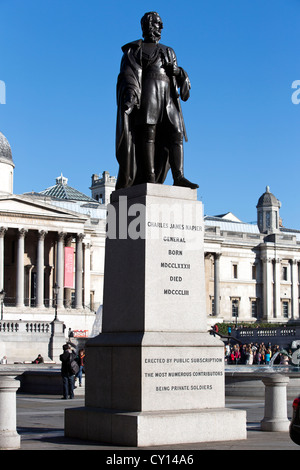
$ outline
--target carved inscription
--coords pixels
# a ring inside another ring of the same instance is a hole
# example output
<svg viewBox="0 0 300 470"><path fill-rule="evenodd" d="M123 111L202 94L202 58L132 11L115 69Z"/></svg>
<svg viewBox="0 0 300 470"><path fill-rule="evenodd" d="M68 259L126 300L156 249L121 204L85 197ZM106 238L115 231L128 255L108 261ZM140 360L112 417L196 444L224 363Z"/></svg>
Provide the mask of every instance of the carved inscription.
<svg viewBox="0 0 300 470"><path fill-rule="evenodd" d="M144 378L150 382L150 388L156 392L172 392L191 391L198 392L213 391L219 381L213 379L223 378L224 374L223 361L223 357L165 357L144 358L145 367L144 372Z"/></svg>
<svg viewBox="0 0 300 470"><path fill-rule="evenodd" d="M159 268L167 273L167 278L168 285L161 285L161 291L164 296L173 296L186 297L191 295L190 286L184 273L189 272L193 269L190 259L187 255L188 251L190 255L189 246L189 233L202 232L202 225L194 225L186 223L179 223L157 222L152 220L147 222L148 228L157 229L162 242L163 249L162 254L163 259L160 260Z"/></svg>

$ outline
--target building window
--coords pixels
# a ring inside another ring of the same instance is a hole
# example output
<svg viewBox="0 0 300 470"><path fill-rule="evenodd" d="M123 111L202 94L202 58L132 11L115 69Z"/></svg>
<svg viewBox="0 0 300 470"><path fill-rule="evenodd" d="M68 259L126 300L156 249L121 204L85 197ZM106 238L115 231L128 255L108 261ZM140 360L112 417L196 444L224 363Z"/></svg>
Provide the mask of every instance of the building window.
<svg viewBox="0 0 300 470"><path fill-rule="evenodd" d="M233 317L237 318L239 313L239 303L238 299L232 299L232 317Z"/></svg>
<svg viewBox="0 0 300 470"><path fill-rule="evenodd" d="M238 266L237 264L233 264L232 266L233 272L233 278L236 279L238 278Z"/></svg>
<svg viewBox="0 0 300 470"><path fill-rule="evenodd" d="M253 318L257 318L257 300L251 300L251 314Z"/></svg>
<svg viewBox="0 0 300 470"><path fill-rule="evenodd" d="M268 211L266 213L266 228L269 229L270 229L271 225L271 213L272 212Z"/></svg>
<svg viewBox="0 0 300 470"><path fill-rule="evenodd" d="M252 280L256 280L257 278L257 273L256 264L255 264L253 265L252 266Z"/></svg>
<svg viewBox="0 0 300 470"><path fill-rule="evenodd" d="M282 271L282 280L287 281L288 279L288 268L287 266L283 266Z"/></svg>
<svg viewBox="0 0 300 470"><path fill-rule="evenodd" d="M211 300L211 314L214 315L215 315L215 308L214 297L212 297Z"/></svg>
<svg viewBox="0 0 300 470"><path fill-rule="evenodd" d="M283 312L283 316L284 318L288 318L289 312L289 302L287 301L283 301L282 304Z"/></svg>

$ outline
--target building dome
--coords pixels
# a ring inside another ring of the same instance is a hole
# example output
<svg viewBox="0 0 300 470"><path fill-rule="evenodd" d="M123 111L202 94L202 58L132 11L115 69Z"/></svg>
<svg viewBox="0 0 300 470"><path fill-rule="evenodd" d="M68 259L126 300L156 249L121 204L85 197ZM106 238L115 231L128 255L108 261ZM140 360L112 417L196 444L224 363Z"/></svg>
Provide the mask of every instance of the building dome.
<svg viewBox="0 0 300 470"><path fill-rule="evenodd" d="M256 208L271 206L280 207L281 205L280 201L270 192L270 188L269 186L266 187L266 191L259 199Z"/></svg>
<svg viewBox="0 0 300 470"><path fill-rule="evenodd" d="M0 162L7 162L11 164L13 164L12 153L10 145L8 141L4 135L0 132Z"/></svg>
<svg viewBox="0 0 300 470"><path fill-rule="evenodd" d="M92 198L69 186L68 183L68 179L61 174L61 176L56 178L56 185L48 188L44 190L39 193L40 194L54 198L64 200L74 201L93 202L97 202Z"/></svg>

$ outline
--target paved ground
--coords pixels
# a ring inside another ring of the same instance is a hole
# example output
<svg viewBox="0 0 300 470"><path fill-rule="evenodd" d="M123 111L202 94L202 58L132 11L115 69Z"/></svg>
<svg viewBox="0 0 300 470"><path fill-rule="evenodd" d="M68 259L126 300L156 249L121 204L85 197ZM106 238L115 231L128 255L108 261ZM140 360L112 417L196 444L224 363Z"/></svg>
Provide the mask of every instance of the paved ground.
<svg viewBox="0 0 300 470"><path fill-rule="evenodd" d="M17 430L21 437L21 451L32 450L103 450L101 456L113 455L118 456L125 450L127 456L129 451L138 450L132 447L114 447L97 443L78 440L64 437L64 408L69 407L75 407L84 406L84 397L77 394L74 400L61 400L60 396L52 395L33 395L17 394ZM178 452L188 449L196 458L197 450L300 450L300 447L292 442L288 432L266 432L260 431L260 422L264 416L264 398L255 398L231 397L226 399L226 406L232 408L245 409L247 413L247 440L235 441L177 445L173 446L163 446L147 448L148 453L141 453L148 456L155 451L167 452L171 451ZM290 419L292 410L291 401L288 401L287 407L288 411L288 416ZM138 451L131 455L141 455Z"/></svg>

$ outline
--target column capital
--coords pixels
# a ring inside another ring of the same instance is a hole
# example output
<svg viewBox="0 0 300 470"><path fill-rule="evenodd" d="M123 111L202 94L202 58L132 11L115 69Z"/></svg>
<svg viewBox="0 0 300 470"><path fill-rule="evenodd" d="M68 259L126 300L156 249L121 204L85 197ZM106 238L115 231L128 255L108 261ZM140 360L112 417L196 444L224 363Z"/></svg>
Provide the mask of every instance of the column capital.
<svg viewBox="0 0 300 470"><path fill-rule="evenodd" d="M298 261L299 260L294 259L290 259L289 262L291 265L297 265Z"/></svg>
<svg viewBox="0 0 300 470"><path fill-rule="evenodd" d="M0 237L4 237L5 233L7 230L7 228L2 226L0 228Z"/></svg>
<svg viewBox="0 0 300 470"><path fill-rule="evenodd" d="M67 234L65 233L67 232L58 232L57 236L58 240L58 241L63 242Z"/></svg>
<svg viewBox="0 0 300 470"><path fill-rule="evenodd" d="M27 229L23 228L19 228L18 230L19 238L24 238L26 234L28 231Z"/></svg>
<svg viewBox="0 0 300 470"><path fill-rule="evenodd" d="M38 233L38 237L40 240L44 240L46 235L47 235L48 232L44 230L39 230Z"/></svg>
<svg viewBox="0 0 300 470"><path fill-rule="evenodd" d="M84 233L80 233L76 235L76 240L80 242L82 242L85 237L85 234Z"/></svg>

